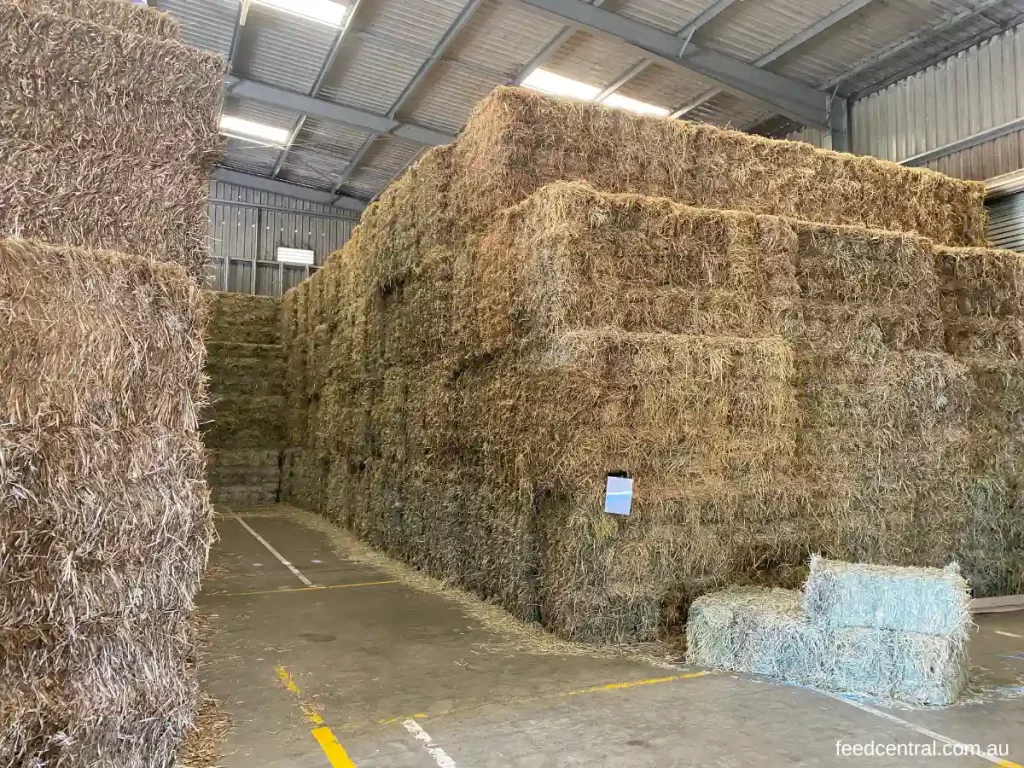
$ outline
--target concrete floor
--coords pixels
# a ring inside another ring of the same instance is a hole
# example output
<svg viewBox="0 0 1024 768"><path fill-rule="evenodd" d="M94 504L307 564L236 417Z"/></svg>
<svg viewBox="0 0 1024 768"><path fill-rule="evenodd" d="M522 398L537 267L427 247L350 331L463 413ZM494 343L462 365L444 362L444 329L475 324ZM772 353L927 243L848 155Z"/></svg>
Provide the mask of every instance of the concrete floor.
<svg viewBox="0 0 1024 768"><path fill-rule="evenodd" d="M971 647L974 694L963 704L943 710L891 709L730 673L661 668L639 662L582 655L538 655L511 648L502 637L469 617L454 600L393 581L394 576L338 556L322 532L302 524L291 514L264 509L260 514L223 517L200 607L217 629L202 676L205 688L222 701L234 720L221 763L228 768L340 767L477 768L572 766L829 766L861 763L876 766L1016 766L1024 760L1024 612L982 615ZM838 755L837 743L943 746L943 740L1004 747L1004 758L896 756L859 757ZM331 588L309 590L303 580ZM291 572L267 545L299 572Z"/></svg>

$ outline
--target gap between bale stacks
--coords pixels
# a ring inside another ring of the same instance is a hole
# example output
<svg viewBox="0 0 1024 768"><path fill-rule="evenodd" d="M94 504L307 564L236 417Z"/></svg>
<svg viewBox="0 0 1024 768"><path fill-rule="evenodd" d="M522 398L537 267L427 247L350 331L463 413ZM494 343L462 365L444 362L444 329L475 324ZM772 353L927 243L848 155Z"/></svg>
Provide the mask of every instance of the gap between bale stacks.
<svg viewBox="0 0 1024 768"><path fill-rule="evenodd" d="M209 379L210 401L203 417L203 440L208 450L208 473L213 503L231 506L244 506L277 502L280 494L282 455L286 440L285 362L280 334L280 302L269 297L206 291L204 295L210 314L206 346L206 373Z"/></svg>
<svg viewBox="0 0 1024 768"><path fill-rule="evenodd" d="M733 580L792 581L809 551L935 564L970 540L992 550L973 573L978 591L995 590L1015 578L1005 535L1014 526L1009 508L994 510L984 526L961 509L979 470L962 453L978 436L966 423L977 403L967 367L946 353L940 279L932 242L914 234L832 226L836 217L810 180L827 167L860 197L840 218L930 233L968 245L981 242L984 217L978 185L857 158L501 89L481 104L455 146L433 149L367 211L352 240L313 277L285 295L284 307L290 439L283 496L329 515L381 549L568 636L603 643L650 637L677 621L692 597ZM634 512L625 520L605 516L600 505L606 471L634 472ZM714 147L766 184L707 183ZM630 188L676 197L675 202L557 181L570 174L609 190ZM773 194L772 173L801 178L792 196ZM655 135L681 151L657 153L637 137ZM910 185L914 202L894 205L891 191ZM763 214L794 213L827 219L817 224ZM680 200L746 212L687 208ZM605 133L623 149L603 153Z"/></svg>

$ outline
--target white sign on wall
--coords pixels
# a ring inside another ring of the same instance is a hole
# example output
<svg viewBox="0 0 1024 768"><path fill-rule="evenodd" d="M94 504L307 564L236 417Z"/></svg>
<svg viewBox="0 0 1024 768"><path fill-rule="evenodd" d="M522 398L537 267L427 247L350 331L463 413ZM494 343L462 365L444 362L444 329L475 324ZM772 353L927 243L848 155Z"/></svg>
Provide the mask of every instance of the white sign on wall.
<svg viewBox="0 0 1024 768"><path fill-rule="evenodd" d="M310 250L281 247L277 247L277 260L282 263L308 266L314 265L314 251Z"/></svg>

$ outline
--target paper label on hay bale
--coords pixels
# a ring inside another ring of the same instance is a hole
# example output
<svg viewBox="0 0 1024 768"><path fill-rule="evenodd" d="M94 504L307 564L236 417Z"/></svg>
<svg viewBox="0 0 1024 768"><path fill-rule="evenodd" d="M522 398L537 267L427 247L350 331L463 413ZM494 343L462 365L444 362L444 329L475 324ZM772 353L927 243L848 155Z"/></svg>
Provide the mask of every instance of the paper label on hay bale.
<svg viewBox="0 0 1024 768"><path fill-rule="evenodd" d="M606 483L605 504L604 509L606 513L624 516L628 516L631 511L633 492L633 482L631 478L608 474Z"/></svg>

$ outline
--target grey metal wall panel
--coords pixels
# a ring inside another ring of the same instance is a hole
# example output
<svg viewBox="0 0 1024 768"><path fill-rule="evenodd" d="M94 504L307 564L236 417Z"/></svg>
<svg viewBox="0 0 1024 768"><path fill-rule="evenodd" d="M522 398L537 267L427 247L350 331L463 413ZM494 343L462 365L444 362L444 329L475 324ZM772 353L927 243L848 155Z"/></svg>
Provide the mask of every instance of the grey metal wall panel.
<svg viewBox="0 0 1024 768"><path fill-rule="evenodd" d="M989 216L988 237L994 246L1024 252L1024 194L1018 193L991 201L989 205Z"/></svg>
<svg viewBox="0 0 1024 768"><path fill-rule="evenodd" d="M305 201L216 181L211 183L211 201L209 209L210 263L208 285L220 290L276 296L306 278L306 270L276 263L277 246L314 250L315 265L321 265L329 254L343 246L350 238L359 214Z"/></svg>
<svg viewBox="0 0 1024 768"><path fill-rule="evenodd" d="M953 143L1024 117L1024 29L1024 25L1007 31L853 103L850 108L853 152L900 162L947 147ZM922 165L961 178L982 180L1016 170L1024 166L1024 130L1014 130L1005 135L925 161ZM789 137L822 146L822 134L804 131Z"/></svg>

